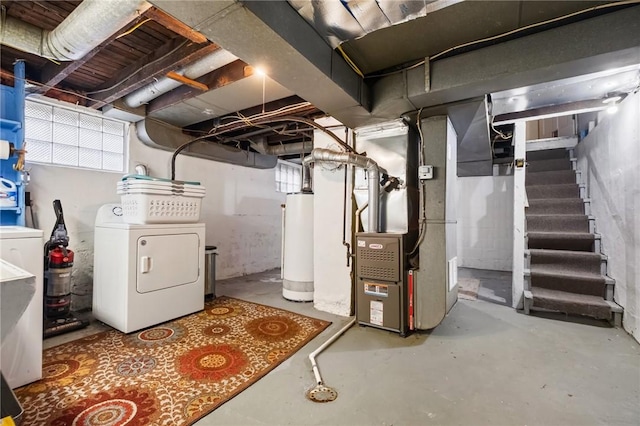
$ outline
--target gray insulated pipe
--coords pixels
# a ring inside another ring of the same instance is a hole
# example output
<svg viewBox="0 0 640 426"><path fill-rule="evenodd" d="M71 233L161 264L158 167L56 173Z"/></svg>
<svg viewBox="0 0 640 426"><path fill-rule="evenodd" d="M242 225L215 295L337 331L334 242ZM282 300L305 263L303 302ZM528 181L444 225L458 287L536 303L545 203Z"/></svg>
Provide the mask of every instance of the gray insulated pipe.
<svg viewBox="0 0 640 426"><path fill-rule="evenodd" d="M368 181L368 201L369 205L368 224L368 232L379 233L379 187L380 173L378 164L373 160L365 156L350 152L340 152L319 148L315 148L303 161L303 185L302 192L311 192L310 167L311 163L322 162L326 162L353 165L361 168L366 169Z"/></svg>
<svg viewBox="0 0 640 426"><path fill-rule="evenodd" d="M0 33L0 43L28 53L60 61L71 61L80 59L97 46L151 7L151 4L143 0L84 0L79 6L52 31L43 30L35 26L8 16L1 24Z"/></svg>

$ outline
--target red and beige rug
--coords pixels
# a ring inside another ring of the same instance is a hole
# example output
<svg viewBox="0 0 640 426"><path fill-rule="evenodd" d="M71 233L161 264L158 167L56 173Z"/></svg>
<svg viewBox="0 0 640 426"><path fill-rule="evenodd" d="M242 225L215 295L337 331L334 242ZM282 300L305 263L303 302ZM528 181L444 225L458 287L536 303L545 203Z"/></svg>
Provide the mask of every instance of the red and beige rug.
<svg viewBox="0 0 640 426"><path fill-rule="evenodd" d="M189 425L209 413L257 381L326 328L330 323L279 309L229 298L219 298L206 305L204 311L129 335L114 330L104 332L46 350L43 359L43 379L16 390L16 394L24 410L22 425L84 426L149 425Z"/></svg>

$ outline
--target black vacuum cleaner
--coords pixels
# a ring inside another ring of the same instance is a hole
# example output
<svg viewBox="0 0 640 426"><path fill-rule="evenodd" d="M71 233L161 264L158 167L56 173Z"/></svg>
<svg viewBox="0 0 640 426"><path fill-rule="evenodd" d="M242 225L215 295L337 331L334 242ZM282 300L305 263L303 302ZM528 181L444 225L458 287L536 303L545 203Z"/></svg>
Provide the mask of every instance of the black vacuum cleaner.
<svg viewBox="0 0 640 426"><path fill-rule="evenodd" d="M74 259L74 252L68 248L69 239L64 220L62 206L60 200L54 200L53 205L56 216L56 220L49 240L44 245L44 319L43 334L45 338L88 327L89 321L78 318L71 310L71 278Z"/></svg>

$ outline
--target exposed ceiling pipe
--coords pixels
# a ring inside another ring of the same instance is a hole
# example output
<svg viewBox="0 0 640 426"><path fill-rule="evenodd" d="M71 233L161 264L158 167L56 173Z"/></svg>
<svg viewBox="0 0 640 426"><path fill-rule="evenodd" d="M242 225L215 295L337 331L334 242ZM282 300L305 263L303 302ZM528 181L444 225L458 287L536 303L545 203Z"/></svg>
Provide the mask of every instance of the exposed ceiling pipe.
<svg viewBox="0 0 640 426"><path fill-rule="evenodd" d="M257 153L215 143L205 143L205 141L200 145L196 146L185 154L221 162L260 169L266 169L275 167L277 163L277 157L264 155ZM152 147L175 152L176 149L192 142L194 139L183 133L179 129L161 122L147 118L141 121L136 124L136 133L141 142ZM174 168L171 174L174 174L175 170Z"/></svg>
<svg viewBox="0 0 640 426"><path fill-rule="evenodd" d="M218 49L210 54L175 72L191 79L196 79L238 59L238 58L226 50ZM167 77L163 77L133 92L125 97L124 101L127 106L134 108L145 104L161 95L181 86L181 82Z"/></svg>
<svg viewBox="0 0 640 426"><path fill-rule="evenodd" d="M257 151L263 154L279 156L286 155L302 154L311 152L313 148L313 142L311 141L300 142L276 145L268 145L265 138L261 138L257 141L251 141L251 146Z"/></svg>
<svg viewBox="0 0 640 426"><path fill-rule="evenodd" d="M379 183L380 173L378 164L373 160L367 157L351 152L340 152L319 148L315 148L310 155L303 159L303 192L310 192L310 164L316 162L328 162L353 165L367 170L368 186L368 201L369 205L368 226L369 232L379 232Z"/></svg>
<svg viewBox="0 0 640 426"><path fill-rule="evenodd" d="M85 0L75 9L52 31L45 30L11 17L7 17L5 21L1 23L0 34L0 43L25 52L60 61L71 61L80 59L127 24L150 8L151 4L143 0Z"/></svg>

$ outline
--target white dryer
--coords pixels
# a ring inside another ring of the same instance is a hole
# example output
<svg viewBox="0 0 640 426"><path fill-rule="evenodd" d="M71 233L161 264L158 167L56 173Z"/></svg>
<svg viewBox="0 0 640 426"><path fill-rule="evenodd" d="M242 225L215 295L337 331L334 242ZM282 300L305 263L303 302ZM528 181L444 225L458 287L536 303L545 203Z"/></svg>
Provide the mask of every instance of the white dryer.
<svg viewBox="0 0 640 426"><path fill-rule="evenodd" d="M11 388L22 386L42 378L43 313L43 231L19 226L0 226L0 258L30 273L36 277L36 290L28 306L13 330L9 334L2 343L0 358L1 362L0 369Z"/></svg>
<svg viewBox="0 0 640 426"><path fill-rule="evenodd" d="M202 310L204 306L204 271L205 225L201 223L179 224L153 224L141 225L123 223L120 204L106 204L99 209L95 225L94 259L93 317L125 333L132 332Z"/></svg>

